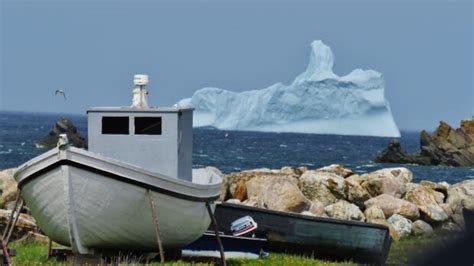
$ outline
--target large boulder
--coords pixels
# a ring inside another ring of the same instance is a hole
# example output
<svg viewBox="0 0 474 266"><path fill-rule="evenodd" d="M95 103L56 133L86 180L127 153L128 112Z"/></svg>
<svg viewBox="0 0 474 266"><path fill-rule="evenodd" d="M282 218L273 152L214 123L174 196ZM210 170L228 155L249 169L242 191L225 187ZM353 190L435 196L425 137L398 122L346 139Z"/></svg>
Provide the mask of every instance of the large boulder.
<svg viewBox="0 0 474 266"><path fill-rule="evenodd" d="M454 184L448 189L448 193L447 202L453 210L461 206L462 207L472 210L474 210L474 179L468 179L456 184Z"/></svg>
<svg viewBox="0 0 474 266"><path fill-rule="evenodd" d="M80 133L72 122L72 121L66 118L61 117L55 124L51 130L48 135L43 138L36 141L35 144L37 147L48 148L53 148L57 146L58 139L60 134L66 134L68 138L70 144L76 147L81 148L87 148L87 143L84 137Z"/></svg>
<svg viewBox="0 0 474 266"><path fill-rule="evenodd" d="M321 202L326 206L330 204L334 203L338 200L344 198L344 178L341 177L333 173L325 172L321 172L310 170L302 174L299 180L299 184L302 191L305 196L311 200L317 199Z"/></svg>
<svg viewBox="0 0 474 266"><path fill-rule="evenodd" d="M382 194L386 194L394 196L400 198L404 195L406 191L405 184L409 183L412 179L413 175L411 171L405 168L386 168L367 174L367 179L363 182L362 186L366 189L371 196L377 196Z"/></svg>
<svg viewBox="0 0 474 266"><path fill-rule="evenodd" d="M421 185L411 190L406 194L405 199L417 205L421 213L422 219L434 223L439 222L443 222L449 218L446 212L438 205L438 201L437 197L439 192L429 189L426 187Z"/></svg>
<svg viewBox="0 0 474 266"><path fill-rule="evenodd" d="M395 228L395 229L399 234L401 238L405 237L410 235L412 231L412 222L401 215L395 214L391 216L386 220Z"/></svg>
<svg viewBox="0 0 474 266"><path fill-rule="evenodd" d="M253 198L257 200L257 206L261 208L265 208L274 210L299 213L308 210L311 205L311 201L308 200L299 189L295 180L282 177L276 177L261 176L254 178L247 182L247 192L249 199Z"/></svg>
<svg viewBox="0 0 474 266"><path fill-rule="evenodd" d="M297 182L297 178L298 176L288 169L282 171L278 169L259 168L261 169L246 170L239 172L232 173L225 175L224 180L225 185L223 185L224 187L221 191L221 200L226 200L230 198L238 198L244 201L249 197L253 196L251 194L245 193L247 189L246 185L248 181L252 179L257 177L268 178L286 178L293 181Z"/></svg>
<svg viewBox="0 0 474 266"><path fill-rule="evenodd" d="M370 195L364 187L360 185L360 183L353 179L347 178L344 181L345 195L345 199L355 204L361 208L364 208L364 202L369 199L370 199Z"/></svg>
<svg viewBox="0 0 474 266"><path fill-rule="evenodd" d="M412 231L413 235L417 236L428 235L433 233L433 228L427 223L421 220L416 220L412 225Z"/></svg>
<svg viewBox="0 0 474 266"><path fill-rule="evenodd" d="M367 200L364 204L367 209L374 205L380 208L385 213L385 217L389 217L394 214L398 214L403 216L411 220L416 220L420 216L418 207L414 204L405 200L403 200L387 194L383 194L376 197Z"/></svg>
<svg viewBox="0 0 474 266"><path fill-rule="evenodd" d="M363 221L365 220L365 216L357 206L348 202L344 200L341 200L325 207L326 214L330 217L338 219Z"/></svg>

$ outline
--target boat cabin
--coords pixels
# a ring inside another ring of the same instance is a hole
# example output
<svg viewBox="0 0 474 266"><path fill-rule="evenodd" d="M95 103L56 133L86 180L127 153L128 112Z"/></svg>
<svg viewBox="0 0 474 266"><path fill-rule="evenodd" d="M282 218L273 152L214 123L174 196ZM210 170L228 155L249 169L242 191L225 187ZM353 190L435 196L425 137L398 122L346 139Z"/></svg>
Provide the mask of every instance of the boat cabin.
<svg viewBox="0 0 474 266"><path fill-rule="evenodd" d="M148 107L146 100L147 91L144 86L149 82L146 75L146 82L137 81L137 76L145 75L136 75L134 80L137 87L133 90L134 98L132 106L128 107L101 107L88 109L88 146L90 151L104 156L135 165L149 171L184 180L192 181L192 133L193 109L189 107Z"/></svg>

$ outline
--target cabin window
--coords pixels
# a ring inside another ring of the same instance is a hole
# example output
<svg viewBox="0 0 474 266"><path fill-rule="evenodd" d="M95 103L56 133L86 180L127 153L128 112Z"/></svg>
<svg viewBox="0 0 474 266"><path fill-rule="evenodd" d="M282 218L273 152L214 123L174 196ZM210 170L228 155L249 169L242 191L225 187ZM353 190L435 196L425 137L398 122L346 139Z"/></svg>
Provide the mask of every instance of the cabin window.
<svg viewBox="0 0 474 266"><path fill-rule="evenodd" d="M140 135L161 135L162 133L162 118L160 117L135 117L134 123L135 125L135 134Z"/></svg>
<svg viewBox="0 0 474 266"><path fill-rule="evenodd" d="M102 117L102 134L129 134L129 117Z"/></svg>

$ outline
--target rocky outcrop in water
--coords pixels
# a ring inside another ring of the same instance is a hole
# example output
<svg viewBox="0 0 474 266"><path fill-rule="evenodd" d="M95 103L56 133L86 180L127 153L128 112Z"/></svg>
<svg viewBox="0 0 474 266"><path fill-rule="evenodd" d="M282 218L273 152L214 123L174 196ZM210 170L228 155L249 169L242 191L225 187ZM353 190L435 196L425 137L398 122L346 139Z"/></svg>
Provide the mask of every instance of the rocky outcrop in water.
<svg viewBox="0 0 474 266"><path fill-rule="evenodd" d="M401 146L398 140L392 140L384 151L375 158L377 162L400 163L410 163L426 165L472 166L474 166L474 119L461 120L460 128L455 129L445 122L441 121L437 129L430 135L427 131L423 130L420 135L420 151L414 154L408 154Z"/></svg>
<svg viewBox="0 0 474 266"><path fill-rule="evenodd" d="M56 147L58 140L60 134L66 134L68 138L70 144L76 147L81 148L87 148L87 143L84 137L79 133L77 129L74 125L69 119L62 117L55 124L47 136L35 142L35 146L43 148L52 148Z"/></svg>
<svg viewBox="0 0 474 266"><path fill-rule="evenodd" d="M350 169L341 165L332 165L317 169L296 168L287 166L280 169L262 169L248 170L224 175L224 181L222 190L221 200L231 203L269 209L299 213L305 215L348 220L355 220L385 225L389 228L392 238L396 240L409 235L424 235L432 233L433 229L438 230L459 230L464 227L462 208L474 209L474 179L469 179L459 183L451 185L446 182L421 181L420 183L412 183L413 174L409 169L401 167L393 168L387 168L364 174L356 174Z"/></svg>

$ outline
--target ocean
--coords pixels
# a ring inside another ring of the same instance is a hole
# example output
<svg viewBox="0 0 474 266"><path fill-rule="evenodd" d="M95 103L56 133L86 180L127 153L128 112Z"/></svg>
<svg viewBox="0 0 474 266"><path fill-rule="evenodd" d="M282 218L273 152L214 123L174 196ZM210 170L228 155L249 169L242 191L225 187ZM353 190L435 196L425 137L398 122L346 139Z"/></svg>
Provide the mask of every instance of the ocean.
<svg viewBox="0 0 474 266"><path fill-rule="evenodd" d="M273 133L218 130L211 128L194 128L193 133L194 138L193 147L193 164L195 168L210 166L214 166L226 173L257 168L280 168L284 166L305 166L312 169L336 163L341 163L351 168L358 173L364 173L383 168L401 166L406 167L413 171L415 181L425 180L442 181L453 183L474 177L474 168L469 167L428 166L374 163L373 158L385 148L389 142L391 138L355 136L303 134L291 133ZM35 140L46 136L61 114L14 112L0 111L0 169L15 167L42 153L47 150L34 147ZM402 132L401 143L408 152L415 152L419 147L419 132ZM74 123L84 137L87 132L87 120L85 115L64 115Z"/></svg>

